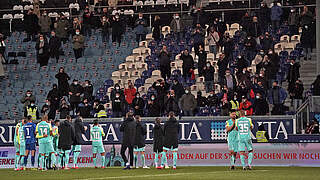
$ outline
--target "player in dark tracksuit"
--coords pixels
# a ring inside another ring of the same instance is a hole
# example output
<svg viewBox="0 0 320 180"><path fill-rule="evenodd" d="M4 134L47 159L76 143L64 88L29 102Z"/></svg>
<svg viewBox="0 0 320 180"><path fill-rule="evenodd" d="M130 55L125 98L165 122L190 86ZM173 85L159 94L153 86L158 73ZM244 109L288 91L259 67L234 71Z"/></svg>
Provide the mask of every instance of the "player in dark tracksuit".
<svg viewBox="0 0 320 180"><path fill-rule="evenodd" d="M179 128L179 124L176 118L175 117L174 112L169 112L169 119L165 122L164 127L164 145L163 149L164 153L165 156L164 156L162 164L166 165L165 166L165 168L169 168L167 162L167 158L166 154L169 150L170 151L173 153L173 169L176 169L177 158L178 144ZM160 167L163 168L163 167L164 166Z"/></svg>
<svg viewBox="0 0 320 180"><path fill-rule="evenodd" d="M163 142L164 136L163 125L159 124L161 123L161 119L160 118L156 118L155 123L155 125L153 129L153 149L155 156L154 162L157 169L160 169L164 164L161 163L161 166L158 166L158 163L159 155L162 154L161 161L165 156L165 155L163 151Z"/></svg>
<svg viewBox="0 0 320 180"><path fill-rule="evenodd" d="M135 117L136 121L136 131L134 147L134 164L136 168L139 168L138 164L137 166L138 157L139 151L140 153L141 161L143 169L144 168L149 168L149 167L145 165L145 139L146 131L145 127L141 122L141 117L139 116L137 116Z"/></svg>

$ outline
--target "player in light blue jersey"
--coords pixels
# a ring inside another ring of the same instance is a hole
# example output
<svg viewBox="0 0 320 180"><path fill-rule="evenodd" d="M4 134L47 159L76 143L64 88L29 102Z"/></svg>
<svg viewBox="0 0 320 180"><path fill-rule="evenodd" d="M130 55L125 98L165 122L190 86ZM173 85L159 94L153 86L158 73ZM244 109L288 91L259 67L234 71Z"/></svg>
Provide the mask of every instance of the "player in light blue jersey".
<svg viewBox="0 0 320 180"><path fill-rule="evenodd" d="M18 122L15 128L14 143L16 155L15 156L15 166L14 170L17 171L19 171L18 164L19 164L20 156L20 149L19 134L19 128L23 127L22 126L22 122ZM24 119L21 120L24 121Z"/></svg>
<svg viewBox="0 0 320 180"><path fill-rule="evenodd" d="M52 130L53 140L52 140L54 152L55 152L56 160L56 164L57 168L58 168L62 167L61 158L62 160L62 155L61 151L58 147L59 137L59 130L60 122L59 120L55 120L54 123L54 127L53 125Z"/></svg>
<svg viewBox="0 0 320 180"><path fill-rule="evenodd" d="M19 153L20 151L20 170L25 170L25 166L26 166L24 159L25 155L26 147L25 137L24 126L26 123L25 118L23 121L22 119L22 124L20 125L23 125L19 128L18 133L19 133L19 137L18 141L19 139L20 148Z"/></svg>
<svg viewBox="0 0 320 180"><path fill-rule="evenodd" d="M236 111L232 111L230 114L230 119L226 121L226 131L228 134L227 143L228 141L228 147L230 154L230 165L231 165L230 169L233 170L236 168L234 167L237 153L238 149L238 132L235 127L236 121L236 116L237 118Z"/></svg>
<svg viewBox="0 0 320 180"><path fill-rule="evenodd" d="M238 131L238 142L239 140L238 147L239 152L240 150L240 155L241 163L243 167L243 170L250 170L252 169L251 164L252 166L253 152L251 136L251 131L253 127L252 122L250 118L245 117L245 111L241 110L240 113L240 118L236 120L236 128ZM248 165L246 168L245 161L245 153L246 149L248 152Z"/></svg>
<svg viewBox="0 0 320 180"><path fill-rule="evenodd" d="M34 169L35 160L36 144L35 129L36 131L36 123L35 125L32 121L32 116L28 116L27 118L27 122L24 126L24 130L26 143L26 154L24 159L24 163L27 165L29 153L31 150L31 161L32 169Z"/></svg>
<svg viewBox="0 0 320 180"><path fill-rule="evenodd" d="M49 136L52 136L52 127L50 123L47 123L48 119L48 115L44 115L41 122L37 124L36 129L36 138L40 139L39 140L39 155L41 155L40 160L40 170L45 170L45 158L46 154L49 155L51 155L51 161L53 165L53 166L55 170L55 154L53 148L52 142L52 138Z"/></svg>
<svg viewBox="0 0 320 180"><path fill-rule="evenodd" d="M105 134L101 126L99 126L98 120L94 120L94 126L91 128L90 133L91 138L92 142L92 146L93 160L95 168L97 168L96 161L96 157L97 153L101 154L101 168L105 168L105 151L104 149L102 140L105 135Z"/></svg>

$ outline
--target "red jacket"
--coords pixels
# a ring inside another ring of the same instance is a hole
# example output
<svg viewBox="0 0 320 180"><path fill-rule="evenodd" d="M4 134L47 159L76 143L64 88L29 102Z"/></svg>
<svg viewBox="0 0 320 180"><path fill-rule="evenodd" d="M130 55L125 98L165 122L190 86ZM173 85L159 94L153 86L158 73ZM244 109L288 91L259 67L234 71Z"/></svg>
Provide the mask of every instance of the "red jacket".
<svg viewBox="0 0 320 180"><path fill-rule="evenodd" d="M240 110L244 110L246 113L246 115L251 116L253 113L252 103L251 102L247 100L247 101L243 103L242 101L240 104Z"/></svg>
<svg viewBox="0 0 320 180"><path fill-rule="evenodd" d="M134 98L136 93L136 89L134 88L127 88L126 90L125 88L124 95L125 93L125 98L128 104L132 104L132 102Z"/></svg>

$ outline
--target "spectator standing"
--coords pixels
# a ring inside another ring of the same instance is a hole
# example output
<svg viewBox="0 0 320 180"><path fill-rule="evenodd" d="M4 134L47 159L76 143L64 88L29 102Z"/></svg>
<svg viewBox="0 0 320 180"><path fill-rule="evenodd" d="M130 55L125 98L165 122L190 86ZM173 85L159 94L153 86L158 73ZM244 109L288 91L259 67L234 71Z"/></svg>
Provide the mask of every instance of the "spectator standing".
<svg viewBox="0 0 320 180"><path fill-rule="evenodd" d="M55 111L59 108L59 105L61 97L60 92L59 92L57 84L53 84L53 87L49 92L47 96L47 98L51 103L52 106Z"/></svg>
<svg viewBox="0 0 320 180"><path fill-rule="evenodd" d="M260 36L260 43L265 54L267 54L269 49L272 49L273 47L273 40L269 33L270 32L265 32L265 35L264 36Z"/></svg>
<svg viewBox="0 0 320 180"><path fill-rule="evenodd" d="M261 24L261 28L263 31L267 29L267 28L270 24L270 10L266 4L267 3L262 2L261 5L259 12L258 11L260 22L264 22L262 23Z"/></svg>
<svg viewBox="0 0 320 180"><path fill-rule="evenodd" d="M39 28L39 24L38 23L39 19L37 15L35 13L34 15L33 9L29 9L27 13L24 17L24 24L25 30L27 34L27 39L23 40L26 41L30 41L32 37L32 41L36 41L35 35L37 34Z"/></svg>
<svg viewBox="0 0 320 180"><path fill-rule="evenodd" d="M135 97L136 93L136 89L133 85L131 81L130 83L129 81L128 88L125 89L124 93L126 101L128 104L129 105L133 104L132 103L132 101Z"/></svg>
<svg viewBox="0 0 320 180"><path fill-rule="evenodd" d="M59 79L58 80L58 88L60 92L61 97L62 96L65 96L69 94L69 84L68 82L70 79L69 75L66 73L65 72L63 67L60 67L59 72L55 75L55 78Z"/></svg>
<svg viewBox="0 0 320 180"><path fill-rule="evenodd" d="M135 95L135 98L133 100L131 105L134 110L134 115L143 116L144 102L144 100L140 97L140 93L138 91Z"/></svg>
<svg viewBox="0 0 320 180"><path fill-rule="evenodd" d="M133 158L134 160L133 153L134 144L136 132L136 122L135 122L133 117L133 113L129 112L126 117L125 121L121 124L120 129L121 132L123 132L123 135L121 147L121 155L125 163L125 166L127 166L123 169L130 169L130 166L133 167ZM129 153L130 163L128 163L128 159L125 153L127 149L129 149Z"/></svg>
<svg viewBox="0 0 320 180"><path fill-rule="evenodd" d="M205 67L207 60L207 54L203 47L200 44L199 48L198 61L198 68L199 76L203 76L203 70L204 72L203 68Z"/></svg>
<svg viewBox="0 0 320 180"><path fill-rule="evenodd" d="M210 92L210 93L207 98L208 106L211 108L218 108L219 104L219 99L217 95L216 96L215 91L213 88Z"/></svg>
<svg viewBox="0 0 320 180"><path fill-rule="evenodd" d="M69 29L69 22L65 19L64 15L61 15L59 20L57 21L56 28L56 35L64 44L68 41L69 37L68 33Z"/></svg>
<svg viewBox="0 0 320 180"><path fill-rule="evenodd" d="M193 40L193 45L195 53L197 56L199 53L199 46L202 45L200 46L204 47L204 44L205 32L201 26L200 24L197 24L192 34Z"/></svg>
<svg viewBox="0 0 320 180"><path fill-rule="evenodd" d="M2 65L2 63L7 63L6 56L5 58L6 52L6 46L5 39L4 35L0 33L0 65L1 67ZM0 66L0 72L0 76L4 76L4 72L3 67L1 68Z"/></svg>
<svg viewBox="0 0 320 180"><path fill-rule="evenodd" d="M205 87L206 93L208 93L213 89L214 81L214 75L215 71L214 67L210 64L210 61L207 61L206 66L205 65L203 73L204 75Z"/></svg>
<svg viewBox="0 0 320 180"><path fill-rule="evenodd" d="M267 115L269 112L269 106L267 102L265 97L263 97L259 92L257 93L256 94L256 98L255 96L254 102L252 108L253 106L253 111L254 115Z"/></svg>
<svg viewBox="0 0 320 180"><path fill-rule="evenodd" d="M116 93L119 93L120 97L120 98L124 100L125 99L125 95L123 90L121 89L119 84L117 82L114 86L114 87L111 92L110 97L111 101L113 101L116 97Z"/></svg>
<svg viewBox="0 0 320 180"><path fill-rule="evenodd" d="M113 117L120 118L118 117L122 117L123 113L124 110L125 112L125 105L124 98L121 97L119 92L117 92L115 93L115 97L112 101L112 107L113 113Z"/></svg>
<svg viewBox="0 0 320 180"><path fill-rule="evenodd" d="M61 102L60 106L58 110L58 111L60 114L60 119L64 119L68 116L70 115L71 108L69 104L68 105L66 101L64 98Z"/></svg>
<svg viewBox="0 0 320 180"><path fill-rule="evenodd" d="M81 33L82 29L83 31L82 25L78 18L76 18L78 17L74 18L72 25L72 31L73 29L72 33L72 37L73 36L76 34L76 30L79 29Z"/></svg>
<svg viewBox="0 0 320 180"><path fill-rule="evenodd" d="M29 116L31 116L33 121L37 121L35 120L40 119L39 111L37 106L35 105L35 101L31 100L30 101L30 105L29 105L25 107L24 116L26 119Z"/></svg>
<svg viewBox="0 0 320 180"><path fill-rule="evenodd" d="M56 60L56 62L57 64L60 56L61 45L61 41L60 38L57 37L55 31L52 31L51 33L51 37L49 41L49 48L50 56L51 58L55 58Z"/></svg>
<svg viewBox="0 0 320 180"><path fill-rule="evenodd" d="M221 53L219 56L217 64L218 68L218 82L221 83L223 82L224 77L226 73L227 68L229 63L227 58L226 57L224 53Z"/></svg>
<svg viewBox="0 0 320 180"><path fill-rule="evenodd" d="M302 33L300 41L301 43L302 48L303 46L304 52L304 60L311 60L312 45L313 43L312 44L312 39L314 35L314 33L312 33L310 25L306 25L302 27Z"/></svg>
<svg viewBox="0 0 320 180"><path fill-rule="evenodd" d="M150 100L148 100L148 105L147 103L146 108L148 112L148 117L159 117L160 115L161 108L159 102L159 101L153 93L150 98Z"/></svg>
<svg viewBox="0 0 320 180"><path fill-rule="evenodd" d="M115 15L113 18L113 20L111 24L112 30L112 41L113 43L118 42L118 47L120 47L121 41L121 37L124 31L122 24L122 21L121 23L119 15Z"/></svg>
<svg viewBox="0 0 320 180"><path fill-rule="evenodd" d="M83 92L82 86L79 83L78 85L78 80L74 79L72 84L69 87L69 91L70 99L69 97L70 101L71 109L73 111L73 115L77 114L74 112L78 112L78 105L79 105L81 101L81 97L80 96Z"/></svg>
<svg viewBox="0 0 320 180"><path fill-rule="evenodd" d="M176 13L173 18L170 24L171 31L172 31L177 39L177 40L179 43L182 39L183 41L183 35L184 27L181 19L180 18L178 13Z"/></svg>
<svg viewBox="0 0 320 180"><path fill-rule="evenodd" d="M138 14L138 18L135 22L136 39L137 43L141 42L139 41L144 41L146 39L147 29L147 23L145 19L143 18L143 14L141 13Z"/></svg>
<svg viewBox="0 0 320 180"><path fill-rule="evenodd" d="M252 19L252 21L249 26L249 28L248 35L255 39L257 44L260 44L259 38L262 33L261 27L261 23L258 21L258 17L256 16L255 15Z"/></svg>
<svg viewBox="0 0 320 180"><path fill-rule="evenodd" d="M282 87L278 86L278 82L276 81L274 81L271 88L268 93L268 100L269 104L273 107L272 110L271 114L274 115L283 115L284 113L284 109L283 104L287 97L287 93L286 92Z"/></svg>
<svg viewBox="0 0 320 180"><path fill-rule="evenodd" d="M194 110L195 110L197 106L197 102L194 95L192 94L191 93L190 87L186 87L185 92L185 94L180 98L179 102L180 106L183 111L184 116L193 116Z"/></svg>
<svg viewBox="0 0 320 180"><path fill-rule="evenodd" d="M311 11L310 12L307 6L304 6L303 9L303 11L300 16L300 25L301 27L310 26L312 24L313 20L313 15ZM311 29L311 27L308 28Z"/></svg>
<svg viewBox="0 0 320 180"><path fill-rule="evenodd" d="M271 8L271 21L274 32L275 32L279 29L280 25L281 15L282 17L283 11L282 9L278 4L276 0L273 4L273 6Z"/></svg>
<svg viewBox="0 0 320 180"><path fill-rule="evenodd" d="M99 103L97 110L97 111L94 116L94 117L101 118L106 118L107 116L107 115L104 105L100 104Z"/></svg>
<svg viewBox="0 0 320 180"><path fill-rule="evenodd" d="M49 120L55 120L56 114L56 110L55 108L50 101L50 100L47 99L45 104L42 106L41 111L41 116L46 115L47 115Z"/></svg>
<svg viewBox="0 0 320 180"><path fill-rule="evenodd" d="M162 31L161 27L160 16L158 15L156 15L153 23L153 32L152 36L156 42L159 42L161 37L161 29Z"/></svg>
<svg viewBox="0 0 320 180"><path fill-rule="evenodd" d="M297 80L300 78L300 74L299 70L300 68L300 64L293 59L291 59L290 62L289 71L288 69L287 79L289 84L288 85L288 89L292 89L295 85Z"/></svg>
<svg viewBox="0 0 320 180"><path fill-rule="evenodd" d="M84 10L83 17L83 30L84 36L90 37L91 35L91 22L93 14L89 11L89 8L87 8Z"/></svg>
<svg viewBox="0 0 320 180"><path fill-rule="evenodd" d="M175 95L175 92L172 90L171 90L164 99L164 106L163 106L165 110L166 114L167 114L172 111L176 113L177 114L179 114L180 111L179 106L179 102Z"/></svg>
<svg viewBox="0 0 320 180"><path fill-rule="evenodd" d="M209 35L208 33L207 40L209 45L209 49L210 53L213 53L214 55L214 59L215 59L219 48L219 44L218 44L220 40L220 38L218 32L217 32L215 27L212 27L210 30Z"/></svg>
<svg viewBox="0 0 320 180"><path fill-rule="evenodd" d="M24 105L24 109L25 108L31 104L31 101L35 102L36 101L36 97L32 94L32 91L28 90L27 89L25 96L19 101Z"/></svg>
<svg viewBox="0 0 320 180"><path fill-rule="evenodd" d="M48 64L49 56L49 47L47 39L42 35L40 35L39 39L36 44L35 48L37 52L37 61L40 65L40 67L45 66L49 65Z"/></svg>
<svg viewBox="0 0 320 180"><path fill-rule="evenodd" d="M247 62L247 65L251 66L252 60L255 58L256 54L256 49L257 43L255 39L251 36L249 35L244 41L245 50L246 56L245 58ZM239 70L241 70L240 68Z"/></svg>
<svg viewBox="0 0 320 180"><path fill-rule="evenodd" d="M89 104L88 99L85 98L82 102L83 103L80 103L78 107L79 111L79 115L84 118L90 118L91 116L91 114L92 106Z"/></svg>
<svg viewBox="0 0 320 180"><path fill-rule="evenodd" d="M222 85L224 85L229 89L232 91L234 91L236 86L237 86L237 82L235 76L232 74L231 73L230 69L227 69L226 72L226 76L225 74L224 78L222 82Z"/></svg>
<svg viewBox="0 0 320 180"><path fill-rule="evenodd" d="M39 19L39 24L41 31L41 33L47 37L48 37L51 29L50 30L51 23L52 25L51 19L48 15L47 17L47 13L48 12L44 11L43 12Z"/></svg>
<svg viewBox="0 0 320 180"><path fill-rule="evenodd" d="M73 37L73 47L74 53L76 60L76 61L81 57L83 56L84 44L85 40L84 36L80 34L80 30L78 29L77 28L76 33Z"/></svg>
<svg viewBox="0 0 320 180"><path fill-rule="evenodd" d="M302 82L300 81L302 80L296 80L295 84L289 89L288 89L290 96L290 97L292 100L292 102L294 110L295 111L299 108L303 101L303 97L304 87Z"/></svg>
<svg viewBox="0 0 320 180"><path fill-rule="evenodd" d="M171 55L171 53L167 51L167 46L164 45L158 56L159 57L160 65L160 70L162 78L165 80L168 78L169 79L171 75L171 68L170 64L171 60L170 61Z"/></svg>
<svg viewBox="0 0 320 180"><path fill-rule="evenodd" d="M199 107L204 107L208 105L208 101L206 97L202 96L202 92L200 91L198 91L197 94L197 98L196 99L198 108Z"/></svg>
<svg viewBox="0 0 320 180"><path fill-rule="evenodd" d="M109 44L110 31L109 33L109 31L111 27L111 24L109 18L107 16L103 16L102 19L101 23L102 27L102 42L104 42L108 44Z"/></svg>
<svg viewBox="0 0 320 180"><path fill-rule="evenodd" d="M93 84L92 86L91 81L87 80L86 79L84 83L83 84L83 88L82 86L83 90L83 97L84 99L88 99L88 100L90 103L93 99Z"/></svg>
<svg viewBox="0 0 320 180"><path fill-rule="evenodd" d="M248 100L246 96L242 96L242 102L240 103L240 107L239 109L244 111L246 116L250 116L253 115L253 110L252 103L249 101Z"/></svg>
<svg viewBox="0 0 320 180"><path fill-rule="evenodd" d="M316 79L312 84L313 94L315 96L320 96L320 75L318 75Z"/></svg>
<svg viewBox="0 0 320 180"><path fill-rule="evenodd" d="M183 76L185 80L186 80L191 77L192 71L194 67L194 62L193 57L189 54L188 49L185 49L183 53L181 54L180 58L183 62L182 68L183 70Z"/></svg>
<svg viewBox="0 0 320 180"><path fill-rule="evenodd" d="M180 99L185 92L183 85L177 80L179 79L174 79L173 82L173 84L171 88L175 93L176 96L178 100Z"/></svg>
<svg viewBox="0 0 320 180"><path fill-rule="evenodd" d="M292 35L296 35L300 33L298 31L299 19L299 15L296 11L296 9L292 7L290 10L289 16L288 18L288 22L290 34L292 37Z"/></svg>
<svg viewBox="0 0 320 180"><path fill-rule="evenodd" d="M242 27L243 31L248 32L249 31L250 17L248 12L246 12L244 16L241 18L241 22L240 23Z"/></svg>

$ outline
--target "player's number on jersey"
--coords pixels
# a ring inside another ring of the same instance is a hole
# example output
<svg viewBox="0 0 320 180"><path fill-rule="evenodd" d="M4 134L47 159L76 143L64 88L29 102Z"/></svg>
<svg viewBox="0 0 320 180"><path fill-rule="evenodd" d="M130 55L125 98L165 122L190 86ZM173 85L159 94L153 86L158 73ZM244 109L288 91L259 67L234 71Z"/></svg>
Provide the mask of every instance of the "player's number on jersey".
<svg viewBox="0 0 320 180"><path fill-rule="evenodd" d="M100 132L92 132L92 138L96 140L100 138Z"/></svg>
<svg viewBox="0 0 320 180"><path fill-rule="evenodd" d="M26 128L27 133L26 136L30 136L30 129L28 128Z"/></svg>
<svg viewBox="0 0 320 180"><path fill-rule="evenodd" d="M239 132L244 133L248 132L249 130L249 125L247 124L239 124Z"/></svg>
<svg viewBox="0 0 320 180"><path fill-rule="evenodd" d="M43 137L43 135L48 135L47 128L43 128L43 130L41 127L40 131Z"/></svg>

